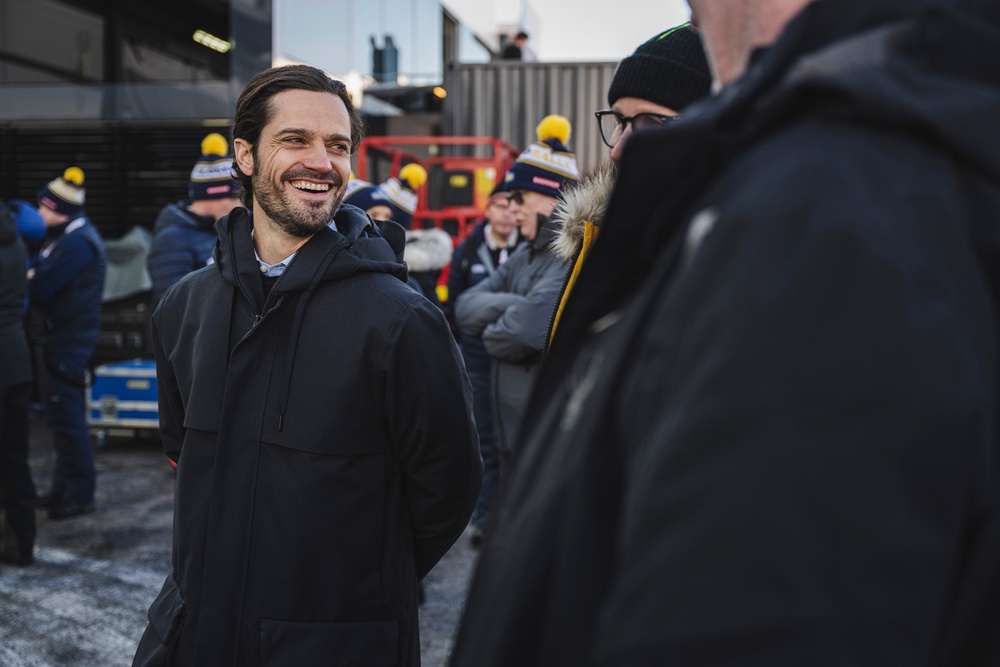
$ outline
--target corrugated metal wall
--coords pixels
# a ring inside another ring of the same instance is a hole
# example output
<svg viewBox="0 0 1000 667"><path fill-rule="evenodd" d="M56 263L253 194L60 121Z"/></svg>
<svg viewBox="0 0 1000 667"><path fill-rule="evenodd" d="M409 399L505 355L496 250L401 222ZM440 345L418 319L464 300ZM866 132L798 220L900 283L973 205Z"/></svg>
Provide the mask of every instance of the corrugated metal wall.
<svg viewBox="0 0 1000 667"><path fill-rule="evenodd" d="M451 64L445 70L445 85L448 95L444 102L443 134L489 136L503 139L520 148L524 148L535 139L535 127L546 114L556 113L566 116L574 128L568 146L575 152L582 173L592 169L608 159L608 150L601 140L594 112L607 107L607 94L617 63L528 63L499 61L479 64Z"/></svg>

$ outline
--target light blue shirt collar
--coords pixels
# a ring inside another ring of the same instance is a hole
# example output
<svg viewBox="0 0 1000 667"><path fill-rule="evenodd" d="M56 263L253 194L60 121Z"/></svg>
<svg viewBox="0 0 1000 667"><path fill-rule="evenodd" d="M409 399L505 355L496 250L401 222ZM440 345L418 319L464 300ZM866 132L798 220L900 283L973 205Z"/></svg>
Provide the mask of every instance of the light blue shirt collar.
<svg viewBox="0 0 1000 667"><path fill-rule="evenodd" d="M257 259L261 273L268 277L277 277L283 274L297 254L297 251L285 258L281 262L271 265L261 260L254 247L255 258ZM338 231L335 221L331 220L328 226L335 231ZM253 239L254 235L254 231L251 227L251 238Z"/></svg>

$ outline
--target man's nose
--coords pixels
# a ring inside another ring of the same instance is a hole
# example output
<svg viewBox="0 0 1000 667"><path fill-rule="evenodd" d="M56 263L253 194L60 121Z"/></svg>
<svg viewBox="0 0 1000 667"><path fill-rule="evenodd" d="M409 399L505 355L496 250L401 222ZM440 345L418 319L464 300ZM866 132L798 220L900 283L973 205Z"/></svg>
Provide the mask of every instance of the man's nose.
<svg viewBox="0 0 1000 667"><path fill-rule="evenodd" d="M326 172L330 171L332 167L330 156L325 145L321 142L310 143L310 145L303 160L303 165L315 171Z"/></svg>
<svg viewBox="0 0 1000 667"><path fill-rule="evenodd" d="M619 163L625 146L632 133L632 123L628 123L625 129L621 134L617 142L610 152L610 157L615 164Z"/></svg>

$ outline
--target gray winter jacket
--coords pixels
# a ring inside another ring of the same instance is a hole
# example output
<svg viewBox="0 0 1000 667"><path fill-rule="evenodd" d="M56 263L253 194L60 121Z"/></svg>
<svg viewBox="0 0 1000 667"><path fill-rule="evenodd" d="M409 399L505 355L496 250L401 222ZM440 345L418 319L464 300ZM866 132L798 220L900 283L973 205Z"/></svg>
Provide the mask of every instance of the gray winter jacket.
<svg viewBox="0 0 1000 667"><path fill-rule="evenodd" d="M462 294L455 304L456 323L463 334L481 337L494 362L493 372L496 423L501 451L512 451L526 400L545 346L548 328L554 313L569 264L555 255L551 249L552 229L548 219L539 215L539 230L535 239L521 247L491 276Z"/></svg>

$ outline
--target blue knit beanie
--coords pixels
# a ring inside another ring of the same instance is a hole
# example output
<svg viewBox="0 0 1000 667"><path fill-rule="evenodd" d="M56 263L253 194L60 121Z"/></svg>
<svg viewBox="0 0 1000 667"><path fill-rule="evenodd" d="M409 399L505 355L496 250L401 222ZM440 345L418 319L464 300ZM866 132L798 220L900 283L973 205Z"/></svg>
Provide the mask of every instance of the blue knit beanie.
<svg viewBox="0 0 1000 667"><path fill-rule="evenodd" d="M531 190L555 198L560 197L566 185L579 179L579 173L575 156L566 145L571 133L571 126L567 118L556 115L550 115L543 119L536 129L538 140L523 151L505 175L503 189L509 192L516 190Z"/></svg>
<svg viewBox="0 0 1000 667"><path fill-rule="evenodd" d="M240 186L233 173L233 157L228 154L228 143L224 137L217 133L211 133L203 139L201 145L202 155L195 164L190 176L189 197L192 201L217 199L239 196Z"/></svg>
<svg viewBox="0 0 1000 667"><path fill-rule="evenodd" d="M61 214L73 216L79 213L83 208L85 202L84 173L79 167L69 167L64 172L62 176L54 179L40 189L37 196L39 203Z"/></svg>
<svg viewBox="0 0 1000 667"><path fill-rule="evenodd" d="M392 204L386 196L377 185L366 181L356 179L350 179L345 190L344 203L355 206L361 210L366 211L375 206L386 206L392 209Z"/></svg>

